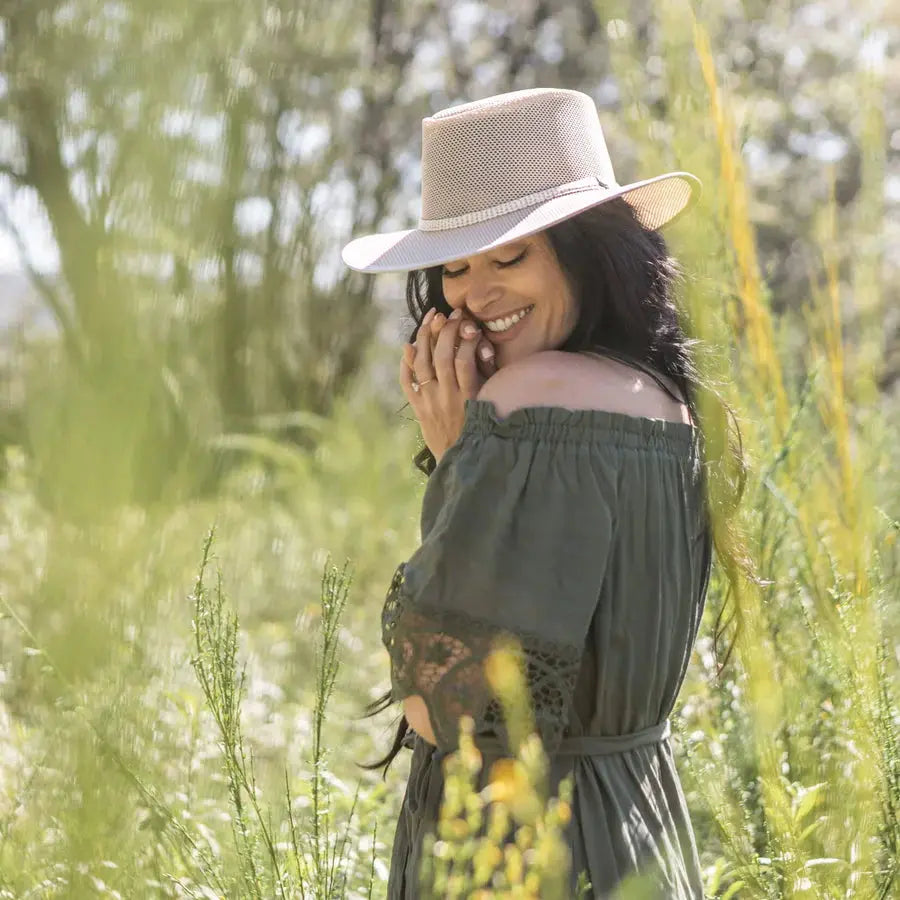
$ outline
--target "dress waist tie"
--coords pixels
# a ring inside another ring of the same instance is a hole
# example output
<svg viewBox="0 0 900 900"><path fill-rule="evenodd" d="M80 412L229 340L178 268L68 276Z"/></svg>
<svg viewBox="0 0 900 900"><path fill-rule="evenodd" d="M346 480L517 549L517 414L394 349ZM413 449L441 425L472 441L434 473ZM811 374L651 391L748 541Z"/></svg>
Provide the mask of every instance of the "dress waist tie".
<svg viewBox="0 0 900 900"><path fill-rule="evenodd" d="M669 738L671 733L670 720L667 718L661 722L644 729L629 734L608 736L588 735L563 737L559 746L552 756L586 756L611 755L628 751L637 747L660 742ZM476 745L482 752L494 755L503 755L507 753L502 742L496 737L485 735L477 735L474 739Z"/></svg>
<svg viewBox="0 0 900 900"><path fill-rule="evenodd" d="M637 747L658 743L668 739L671 733L669 718L647 728L629 734L608 736L588 735L564 737L553 756L585 756L612 755L628 751ZM439 762L447 754L426 742L427 757L409 788L410 811L414 813L422 806L437 809L443 787L443 773ZM482 753L500 756L509 755L499 738L487 735L475 735L474 743ZM412 730L404 737L403 746L413 748L417 735Z"/></svg>

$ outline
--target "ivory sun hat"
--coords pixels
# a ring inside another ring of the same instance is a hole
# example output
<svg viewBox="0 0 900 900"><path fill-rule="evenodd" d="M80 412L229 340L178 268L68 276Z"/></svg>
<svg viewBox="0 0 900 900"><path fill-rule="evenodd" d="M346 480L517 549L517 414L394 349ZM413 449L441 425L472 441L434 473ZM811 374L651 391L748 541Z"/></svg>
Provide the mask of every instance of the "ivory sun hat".
<svg viewBox="0 0 900 900"><path fill-rule="evenodd" d="M621 186L617 183L595 104L588 95L575 90L539 88L507 93L444 109L422 120L422 177L421 214L417 228L363 236L349 242L342 250L342 259L349 267L366 272L408 271L437 265L479 253L537 232L620 195L635 211L642 226L655 231L695 205L702 188L699 178L687 172L673 172Z"/></svg>

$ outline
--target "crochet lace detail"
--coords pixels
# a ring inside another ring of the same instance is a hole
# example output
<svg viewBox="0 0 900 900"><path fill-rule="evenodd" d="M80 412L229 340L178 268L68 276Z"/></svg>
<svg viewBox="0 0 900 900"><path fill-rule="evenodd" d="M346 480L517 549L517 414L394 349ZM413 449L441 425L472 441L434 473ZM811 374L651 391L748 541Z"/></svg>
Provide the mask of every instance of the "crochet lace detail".
<svg viewBox="0 0 900 900"><path fill-rule="evenodd" d="M474 717L476 733L495 734L509 747L501 706L493 694L484 672L484 663L492 649L492 641L503 633L510 634L521 643L526 665L526 676L535 722L548 753L557 748L568 722L569 702L574 690L584 648L552 641L530 632L518 631L511 633L487 621L461 612L433 608L411 601L404 589L404 563L400 563L394 575L381 613L382 640L390 655L393 696L396 701L418 693L424 699L439 748L455 749L458 744L458 719L464 712Z"/></svg>

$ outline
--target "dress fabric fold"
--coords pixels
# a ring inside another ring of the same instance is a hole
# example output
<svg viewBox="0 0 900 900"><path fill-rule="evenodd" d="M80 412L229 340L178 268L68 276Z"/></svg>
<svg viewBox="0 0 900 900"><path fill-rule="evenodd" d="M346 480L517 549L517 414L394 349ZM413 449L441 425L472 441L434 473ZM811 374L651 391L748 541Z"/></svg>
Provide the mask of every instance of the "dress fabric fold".
<svg viewBox="0 0 900 900"><path fill-rule="evenodd" d="M435 828L443 789L442 759L457 748L459 715L472 715L484 763L478 786L485 786L492 761L511 752L501 710L488 685L483 666L497 638L513 637L521 648L535 721L550 760L550 788L554 793L564 776L574 773L573 815L566 832L572 857L572 887L583 870L593 885L588 896L610 897L630 879L641 878L642 897L703 898L699 864L692 827L671 750L669 717L681 687L703 610L711 561L711 541L705 515L698 431L689 424L601 410L572 410L557 406L525 407L500 420L489 401L468 399L462 433L431 474L423 496L420 547L395 571L382 612L382 638L390 657L393 701L416 695L423 697L438 746L409 731L404 745L412 750L408 782L394 839L388 889L389 900L419 897L418 876L425 834Z"/></svg>

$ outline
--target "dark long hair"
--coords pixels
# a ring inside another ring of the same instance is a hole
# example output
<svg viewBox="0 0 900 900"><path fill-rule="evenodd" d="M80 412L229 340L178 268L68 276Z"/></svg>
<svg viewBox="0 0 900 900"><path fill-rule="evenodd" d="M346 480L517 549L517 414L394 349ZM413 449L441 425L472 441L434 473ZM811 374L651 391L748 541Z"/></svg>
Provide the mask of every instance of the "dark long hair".
<svg viewBox="0 0 900 900"><path fill-rule="evenodd" d="M710 530L715 553L727 576L728 588L714 625L714 645L718 677L730 658L734 641L720 662L718 644L728 625L736 619L735 640L740 630L740 576L760 585L736 517L747 478L739 425L732 408L699 373L694 357L699 340L687 336L693 332L687 310L678 305L678 289L685 277L677 260L670 255L664 237L657 231L644 228L631 206L621 198L615 198L545 230L579 307L578 321L568 339L557 349L572 352L586 350L614 358L648 373L675 400L681 403L657 373L665 374L678 386L698 428L703 462L706 526ZM409 342L413 341L424 316L432 307L447 316L452 312L442 290L442 265L408 273L405 302L415 323ZM410 729L403 715L387 756L361 768L374 769L384 766L384 777ZM427 445L414 457L414 465L429 477L437 462ZM377 714L392 705L390 690L367 706L363 719ZM730 595L734 597L735 612L723 624L722 619Z"/></svg>

